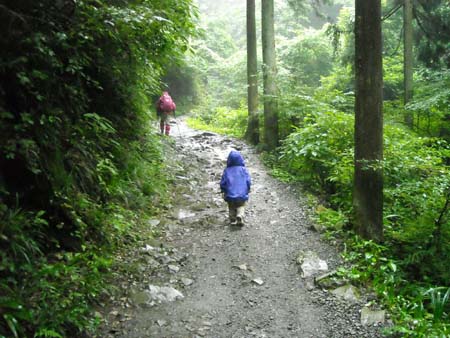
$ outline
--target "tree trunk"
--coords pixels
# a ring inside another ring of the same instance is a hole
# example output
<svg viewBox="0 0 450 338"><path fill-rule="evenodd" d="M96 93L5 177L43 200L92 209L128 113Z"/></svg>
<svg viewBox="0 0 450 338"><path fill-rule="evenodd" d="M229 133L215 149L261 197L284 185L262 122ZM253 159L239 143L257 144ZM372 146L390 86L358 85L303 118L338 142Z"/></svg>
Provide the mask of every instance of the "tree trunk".
<svg viewBox="0 0 450 338"><path fill-rule="evenodd" d="M355 48L356 95L355 108L355 166L353 199L354 213L354 222L356 230L363 238L383 241L383 175L381 164L383 157L382 79L382 48L381 25L381 0L356 0L355 15Z"/></svg>
<svg viewBox="0 0 450 338"><path fill-rule="evenodd" d="M278 146L278 119L277 88L275 80L276 76L275 36L274 31L274 0L262 0L262 38L263 60L263 75L264 97L264 144L268 150L272 150Z"/></svg>
<svg viewBox="0 0 450 338"><path fill-rule="evenodd" d="M413 15L412 4L412 0L404 0L403 16L404 38L404 102L405 106L412 98L413 90L413 32L412 21ZM410 127L413 127L413 118L410 112L407 112L405 119L406 124Z"/></svg>
<svg viewBox="0 0 450 338"><path fill-rule="evenodd" d="M247 0L247 70L248 92L248 124L246 134L246 139L251 143L255 145L259 143L259 127L258 104L257 70L257 54L256 31L255 6L255 0Z"/></svg>

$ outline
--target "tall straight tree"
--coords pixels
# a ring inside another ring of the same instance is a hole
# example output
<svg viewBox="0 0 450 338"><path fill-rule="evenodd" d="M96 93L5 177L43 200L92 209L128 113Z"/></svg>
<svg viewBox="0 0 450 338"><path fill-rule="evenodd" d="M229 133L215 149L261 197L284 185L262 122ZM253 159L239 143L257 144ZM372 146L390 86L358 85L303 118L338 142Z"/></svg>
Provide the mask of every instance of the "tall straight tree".
<svg viewBox="0 0 450 338"><path fill-rule="evenodd" d="M364 238L379 241L383 241L383 172L381 166L381 162L383 158L383 127L382 104L382 46L381 23L381 0L356 0L355 7L355 63L356 85L355 120L355 167L353 200L356 231Z"/></svg>
<svg viewBox="0 0 450 338"><path fill-rule="evenodd" d="M259 144L259 128L258 105L257 67L257 53L256 30L255 5L255 0L247 0L247 70L248 92L248 124L246 134L246 139L253 144Z"/></svg>
<svg viewBox="0 0 450 338"><path fill-rule="evenodd" d="M276 64L275 45L274 22L274 0L262 0L262 39L263 61L263 75L264 97L264 143L267 149L270 150L274 149L278 144L278 111L276 77Z"/></svg>
<svg viewBox="0 0 450 338"><path fill-rule="evenodd" d="M406 104L412 99L413 87L413 29L412 25L413 13L413 7L412 0L404 0L403 9L403 18L404 40L404 104ZM408 126L413 127L413 119L411 113L407 113L405 122Z"/></svg>

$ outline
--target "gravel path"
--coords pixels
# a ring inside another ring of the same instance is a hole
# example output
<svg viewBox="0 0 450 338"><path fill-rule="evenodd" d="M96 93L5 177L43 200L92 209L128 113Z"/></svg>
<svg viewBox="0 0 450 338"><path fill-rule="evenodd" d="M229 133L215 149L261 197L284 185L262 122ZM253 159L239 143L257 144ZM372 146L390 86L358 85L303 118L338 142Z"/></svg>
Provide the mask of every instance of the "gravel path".
<svg viewBox="0 0 450 338"><path fill-rule="evenodd" d="M270 177L254 150L240 141L210 133L192 131L182 123L173 127L178 168L174 181L176 187L175 198L164 219L153 221L154 225L161 221L165 229L159 242L142 238L138 246L123 257L133 272L118 278L119 294L113 298L104 315L106 322L99 337L231 337L381 337L380 327L360 325L360 312L367 298L354 302L347 302L337 298L328 291L315 287L311 279L302 279L296 259L300 251L312 250L327 263L330 271L340 264L337 249L322 239L311 227L304 198L297 190ZM230 149L238 149L243 154L253 182L252 190L246 212L246 224L243 228L230 226L227 219L227 208L218 191L218 184ZM171 302L157 301L158 287L167 287L177 299Z"/></svg>

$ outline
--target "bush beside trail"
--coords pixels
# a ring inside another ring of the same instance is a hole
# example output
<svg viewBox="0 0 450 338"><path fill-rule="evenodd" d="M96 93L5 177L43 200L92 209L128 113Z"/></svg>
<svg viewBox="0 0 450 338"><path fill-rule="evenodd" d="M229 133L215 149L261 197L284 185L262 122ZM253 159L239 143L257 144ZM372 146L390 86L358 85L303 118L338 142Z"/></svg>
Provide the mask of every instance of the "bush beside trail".
<svg viewBox="0 0 450 338"><path fill-rule="evenodd" d="M351 114L330 110L306 116L299 128L286 138L280 149L282 155L274 162L275 174L289 180L300 181L325 199L325 205L317 208L317 220L326 226L329 236L346 239L349 251L346 256L353 268L341 271L342 275L359 283L371 284L392 312L399 325L400 332L424 336L448 334L448 296L450 292L447 284L450 277L447 267L450 257L450 234L449 211L450 173L446 162L450 155L450 146L442 139L420 136L400 125L385 124L385 146L383 166L385 187L384 192L385 206L384 210L385 242L381 245L361 240L347 231L351 228L352 208L353 149L353 131L354 119ZM437 308L447 309L438 313ZM417 306L422 310L413 311Z"/></svg>
<svg viewBox="0 0 450 338"><path fill-rule="evenodd" d="M168 175L164 166L163 149L159 139L149 130L154 96L160 93L160 80L170 62L180 59L186 49L189 36L195 33L194 20L196 13L190 0L160 2L141 0L130 3L122 1L70 1L28 0L0 6L0 25L2 33L0 40L0 238L1 252L0 275L0 336L72 337L96 326L99 319L92 315L92 305L103 291L106 274L113 261L110 252L126 238L125 234L158 210L160 204L166 197Z"/></svg>

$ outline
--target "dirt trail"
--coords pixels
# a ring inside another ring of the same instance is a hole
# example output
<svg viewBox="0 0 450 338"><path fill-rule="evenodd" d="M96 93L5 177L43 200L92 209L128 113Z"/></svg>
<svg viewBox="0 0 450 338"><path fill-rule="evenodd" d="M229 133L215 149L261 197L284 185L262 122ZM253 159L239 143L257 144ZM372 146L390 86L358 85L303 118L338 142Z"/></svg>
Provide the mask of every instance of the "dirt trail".
<svg viewBox="0 0 450 338"><path fill-rule="evenodd" d="M300 251L311 250L328 263L330 271L339 264L339 254L335 247L320 239L320 235L312 229L301 193L269 176L252 148L239 141L215 134L193 131L181 123L173 128L177 161L180 165L175 179L176 197L163 222L165 231L160 243L145 242L125 259L139 263L140 276L128 276L120 285L124 294L105 315L109 323L102 333L103 337L324 337L381 337L380 327L360 325L360 311L367 299L356 302L346 302L338 299L327 291L315 288L311 281L301 277L296 259ZM243 228L228 226L226 205L218 192L218 184L230 149L239 149L243 155L254 183L246 212L246 224ZM159 302L149 296L149 288L165 286L181 291L184 298L169 302Z"/></svg>

